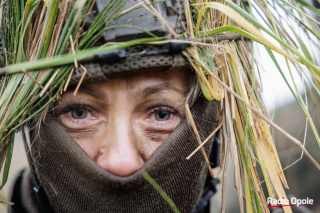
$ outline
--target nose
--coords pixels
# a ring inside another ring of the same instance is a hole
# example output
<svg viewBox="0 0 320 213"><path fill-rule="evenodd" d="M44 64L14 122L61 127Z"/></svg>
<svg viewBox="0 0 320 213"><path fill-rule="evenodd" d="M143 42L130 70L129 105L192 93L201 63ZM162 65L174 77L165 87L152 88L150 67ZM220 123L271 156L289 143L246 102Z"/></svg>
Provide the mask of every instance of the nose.
<svg viewBox="0 0 320 213"><path fill-rule="evenodd" d="M132 126L129 119L125 119L124 116L117 116L108 126L107 134L106 134L102 143L101 143L99 156L96 161L99 166L107 171L112 173L115 175L123 177L128 176L141 169L144 164L144 162L140 155L136 145L135 137Z"/></svg>

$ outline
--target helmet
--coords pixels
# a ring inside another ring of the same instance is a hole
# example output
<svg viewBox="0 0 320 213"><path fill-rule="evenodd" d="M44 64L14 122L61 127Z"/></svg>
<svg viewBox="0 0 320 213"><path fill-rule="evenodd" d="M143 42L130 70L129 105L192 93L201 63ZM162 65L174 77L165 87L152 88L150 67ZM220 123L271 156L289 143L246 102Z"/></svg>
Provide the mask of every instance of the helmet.
<svg viewBox="0 0 320 213"><path fill-rule="evenodd" d="M161 45L137 45L126 48L120 49L96 56L92 60L93 63L86 63L87 72L84 80L91 81L106 79L119 73L149 71L151 67L153 71L167 71L171 69L187 69L190 67L185 58L181 55L181 51L189 45L185 43L174 42ZM123 42L141 38L150 37L150 33L159 36L165 36L169 33L160 20L154 17L154 15L142 7L121 16L113 22L110 27L111 29L106 31L103 36L96 45L100 45L109 42ZM178 34L182 34L186 26L182 1L165 1L156 3L155 6L164 19L174 27L174 31ZM96 15L91 15L87 25L88 28L92 22L97 15L103 11L103 10L110 1L98 1L95 5ZM83 69L77 69L73 75L71 80L71 84L77 84L83 75ZM123 9L128 10L138 3L135 1L127 1Z"/></svg>

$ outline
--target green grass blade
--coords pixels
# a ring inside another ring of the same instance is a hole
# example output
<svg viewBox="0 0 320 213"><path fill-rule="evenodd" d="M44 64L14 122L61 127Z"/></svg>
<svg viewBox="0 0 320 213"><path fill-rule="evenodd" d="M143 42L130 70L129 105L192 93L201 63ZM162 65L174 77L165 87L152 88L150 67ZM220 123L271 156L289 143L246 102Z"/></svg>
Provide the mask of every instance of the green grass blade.
<svg viewBox="0 0 320 213"><path fill-rule="evenodd" d="M79 14L77 14L74 18L74 14L75 10L73 6L72 8L69 15L67 22L65 24L60 36L55 53L55 55L61 54L64 53L66 47L68 42L69 42L69 37L76 23L76 21L79 16Z"/></svg>
<svg viewBox="0 0 320 213"><path fill-rule="evenodd" d="M299 22L300 26L302 26L312 34L319 40L320 40L320 37L318 33L313 30L308 26L299 18L296 15L286 8L283 8L283 10L297 21ZM317 45L319 44L314 44Z"/></svg>
<svg viewBox="0 0 320 213"><path fill-rule="evenodd" d="M282 3L288 6L292 9L296 11L300 14L312 21L319 25L320 25L320 22L319 22L307 14L300 10L296 7L295 7L287 2L288 1L280 0ZM319 12L318 10L317 12Z"/></svg>
<svg viewBox="0 0 320 213"><path fill-rule="evenodd" d="M305 7L311 11L316 15L319 17L320 17L320 10L317 8L311 5L307 1L303 0L295 0L295 2Z"/></svg>
<svg viewBox="0 0 320 213"><path fill-rule="evenodd" d="M297 33L293 31L294 34L299 43L302 50L306 58L307 58L314 63L313 59L307 47L304 42L298 34L297 36Z"/></svg>
<svg viewBox="0 0 320 213"><path fill-rule="evenodd" d="M261 24L257 20L244 10L230 0L223 0L227 3L235 10L245 18L249 21L256 27L261 29L264 31L276 40L287 49L291 51L293 53L298 57L299 57L301 61L311 68L317 75L320 75L320 68L304 57L291 46L284 41L276 35Z"/></svg>
<svg viewBox="0 0 320 213"><path fill-rule="evenodd" d="M9 85L14 85L11 87L6 87L4 94L5 93L9 92L7 96L3 96L0 98L0 102L3 102L3 105L1 105L0 112L0 117L4 116L5 111L6 113L7 106L10 102L16 91L24 75L23 73L19 73L19 74L15 80L15 78L11 78L9 82ZM2 130L1 128L0 133Z"/></svg>
<svg viewBox="0 0 320 213"><path fill-rule="evenodd" d="M55 56L51 58L41 59L36 60L38 61L30 62L25 62L18 64L11 65L4 68L0 68L0 74L3 73L12 74L21 72L27 70L40 70L38 69L53 67L73 63L74 59L81 60L85 59L94 55L97 54L116 49L124 48L139 44L147 43L149 42L160 41L166 39L163 37L158 37L156 38L146 38L134 40L124 43L112 45L104 47L97 47L78 51L74 54L66 54Z"/></svg>
<svg viewBox="0 0 320 213"><path fill-rule="evenodd" d="M60 0L52 0L51 3L50 8L48 8L48 11L46 15L47 20L46 21L45 26L47 26L46 30L43 33L42 39L40 45L38 58L44 58L46 57L52 35L52 32L55 25L54 23L55 23L58 12Z"/></svg>
<svg viewBox="0 0 320 213"><path fill-rule="evenodd" d="M170 206L175 213L180 213L180 212L177 207L172 200L167 194L155 180L151 177L150 177L148 173L144 171L143 173L142 171L142 175L144 178L146 180L156 189L163 198Z"/></svg>
<svg viewBox="0 0 320 213"><path fill-rule="evenodd" d="M6 156L6 161L4 167L3 174L2 183L0 187L0 191L6 183L8 179L9 171L12 158L14 143L15 134L12 134L11 137L10 141L8 146L9 146Z"/></svg>
<svg viewBox="0 0 320 213"><path fill-rule="evenodd" d="M298 98L294 92L287 79L282 71L282 70L276 58L273 53L269 48L265 47L270 57L274 63L281 75L291 92L295 99L298 104L305 114L307 113L304 108L301 104Z"/></svg>

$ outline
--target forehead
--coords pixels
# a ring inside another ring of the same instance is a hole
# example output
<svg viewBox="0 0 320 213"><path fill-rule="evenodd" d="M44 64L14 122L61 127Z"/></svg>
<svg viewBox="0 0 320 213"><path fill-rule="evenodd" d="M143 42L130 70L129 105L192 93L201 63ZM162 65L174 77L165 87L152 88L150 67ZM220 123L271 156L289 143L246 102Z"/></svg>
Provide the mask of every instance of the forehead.
<svg viewBox="0 0 320 213"><path fill-rule="evenodd" d="M131 91L138 90L146 88L155 87L162 87L175 90L179 90L182 93L187 93L191 74L189 70L171 70L173 71L159 72L150 72L140 73L125 75L120 76L111 78L112 79L102 81L94 82L84 85L80 91L91 89L95 89L103 91L122 90L127 90Z"/></svg>

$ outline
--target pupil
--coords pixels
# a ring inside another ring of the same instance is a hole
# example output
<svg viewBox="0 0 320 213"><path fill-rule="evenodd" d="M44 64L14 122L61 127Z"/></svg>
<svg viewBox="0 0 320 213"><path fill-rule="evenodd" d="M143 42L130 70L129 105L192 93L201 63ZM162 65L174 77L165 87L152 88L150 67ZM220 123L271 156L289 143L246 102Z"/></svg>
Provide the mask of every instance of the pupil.
<svg viewBox="0 0 320 213"><path fill-rule="evenodd" d="M170 119L170 113L169 113L165 111L160 111L155 114L155 119L159 121L165 121Z"/></svg>
<svg viewBox="0 0 320 213"><path fill-rule="evenodd" d="M81 109L76 109L71 111L71 114L73 118L78 119L82 119L86 118L87 114L87 111L84 109L83 109L79 108Z"/></svg>
<svg viewBox="0 0 320 213"><path fill-rule="evenodd" d="M167 115L167 113L163 111L162 111L160 112L159 113L159 118L164 119Z"/></svg>
<svg viewBox="0 0 320 213"><path fill-rule="evenodd" d="M83 115L84 111L83 109L77 109L76 111L76 115L79 117L81 117Z"/></svg>

